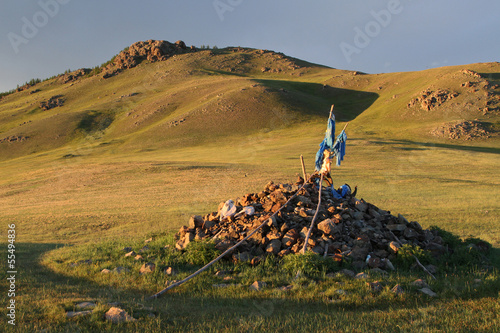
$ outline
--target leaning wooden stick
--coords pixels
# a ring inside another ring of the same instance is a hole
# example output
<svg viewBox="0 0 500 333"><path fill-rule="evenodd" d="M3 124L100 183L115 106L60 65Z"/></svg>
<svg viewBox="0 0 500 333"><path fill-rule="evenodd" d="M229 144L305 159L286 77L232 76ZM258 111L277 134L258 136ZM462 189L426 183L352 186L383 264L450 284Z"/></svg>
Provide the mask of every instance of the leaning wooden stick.
<svg viewBox="0 0 500 333"><path fill-rule="evenodd" d="M312 176L296 191L296 193L289 198L287 202L283 205L274 213L260 225L244 238L236 244L224 252L219 256L210 262L200 269L184 279L175 283L155 294L149 297L148 299L155 299L159 297L166 292L188 281L196 276L206 270L215 263L222 259L223 257L235 249L254 234L265 225L269 223L269 219L270 219L277 214L292 200L299 194L304 185L310 181Z"/></svg>
<svg viewBox="0 0 500 333"><path fill-rule="evenodd" d="M307 176L304 162L303 155L300 155L301 164L302 168L304 182L307 178Z"/></svg>
<svg viewBox="0 0 500 333"><path fill-rule="evenodd" d="M311 222L311 224L305 239L304 245L302 251L303 254L305 254L307 250L308 240L312 231L316 219L320 208L321 202L321 197L323 178L324 174L322 172L321 174L319 186L319 189L318 202L315 213Z"/></svg>

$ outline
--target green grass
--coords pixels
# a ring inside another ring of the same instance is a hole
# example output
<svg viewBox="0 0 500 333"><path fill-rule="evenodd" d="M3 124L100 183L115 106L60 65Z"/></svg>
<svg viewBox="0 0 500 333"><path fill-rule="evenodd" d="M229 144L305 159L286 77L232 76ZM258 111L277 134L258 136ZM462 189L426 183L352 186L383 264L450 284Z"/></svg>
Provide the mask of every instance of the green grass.
<svg viewBox="0 0 500 333"><path fill-rule="evenodd" d="M498 330L500 228L499 185L500 148L497 137L470 142L447 140L430 136L429 129L448 120L481 118L495 123L495 115L483 116L475 110L485 102L483 96L470 108L464 107L471 97L459 84L468 79L459 70L467 67L495 79L499 64L481 64L436 69L423 72L359 75L309 64L299 70L289 70L287 60L267 52L260 58L254 50L236 51L218 50L207 60L208 51L180 56L161 63L146 63L104 81L93 75L70 86L49 79L35 86L40 92L31 95L26 91L5 96L0 103L0 137L23 134L33 138L23 143L1 144L0 216L6 236L7 224L17 224L18 331L72 332L77 331L224 331L321 331L486 332ZM418 222L425 228L435 225L463 239L470 237L480 238L492 244L492 268L468 267L457 270L443 268L436 281L430 281L421 270L399 271L386 277L372 275L368 281L381 280L385 290L374 295L363 281L324 276L340 267L318 260L312 267L297 257L282 265L271 258L256 267L225 262L153 302L145 298L163 288L166 278L160 270L171 265L180 270L176 279L186 277L200 266L192 264L197 251L184 256L173 249L173 234L193 215L215 211L220 202L262 189L269 180L292 183L301 172L299 158L303 154L310 173L317 148L323 137L330 103L337 104L338 130L349 120L347 155L341 167L331 172L336 185L358 185L358 196L379 207ZM406 109L406 103L432 84L461 92L454 106L429 113ZM145 259L157 262L157 271L149 277L137 274L141 263L123 257L123 247L130 246L137 252L151 235L155 238ZM110 302L117 302L140 321L119 326L106 323L102 318ZM72 310L78 301L95 300L99 306L89 318L65 319L65 312ZM40 101L63 94L65 106L31 114ZM435 299L421 295L410 284L416 278L424 278L439 295ZM234 280L225 281L213 274L218 269L235 269ZM262 292L251 292L247 286L257 279L269 283ZM103 275L98 272L120 266L130 268L129 273ZM399 282L408 293L397 297L389 290ZM5 267L7 244L1 242L1 264ZM261 73L261 67L283 68L280 73ZM302 267L303 276L295 279L295 268ZM212 288L212 284L231 283L227 288ZM69 265L92 258L92 264ZM292 285L291 291L280 291L279 286ZM0 273L2 289L6 282L4 271ZM181 125L172 124L185 117ZM8 302L4 293L1 304Z"/></svg>

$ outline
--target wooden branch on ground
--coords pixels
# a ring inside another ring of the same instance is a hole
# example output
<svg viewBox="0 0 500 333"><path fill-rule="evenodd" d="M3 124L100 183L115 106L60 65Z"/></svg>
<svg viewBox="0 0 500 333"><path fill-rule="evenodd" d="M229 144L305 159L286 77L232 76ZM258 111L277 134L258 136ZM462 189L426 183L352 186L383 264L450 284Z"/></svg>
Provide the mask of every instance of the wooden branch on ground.
<svg viewBox="0 0 500 333"><path fill-rule="evenodd" d="M436 280L436 277L425 268L425 266L423 266L416 256L412 254L412 255L415 259L417 264L428 274L435 280Z"/></svg>
<svg viewBox="0 0 500 333"><path fill-rule="evenodd" d="M416 261L417 264L428 274L434 279L436 279L437 278L424 267L426 266L423 266L416 256L412 254L412 255ZM402 243L396 235L391 231L389 231L392 236L399 244L400 246L404 245Z"/></svg>

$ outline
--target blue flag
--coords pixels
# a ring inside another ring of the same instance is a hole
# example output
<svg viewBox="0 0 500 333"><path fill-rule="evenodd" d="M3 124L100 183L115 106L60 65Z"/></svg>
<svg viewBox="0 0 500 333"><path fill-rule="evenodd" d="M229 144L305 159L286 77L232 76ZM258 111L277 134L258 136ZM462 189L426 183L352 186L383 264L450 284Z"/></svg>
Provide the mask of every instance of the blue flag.
<svg viewBox="0 0 500 333"><path fill-rule="evenodd" d="M315 165L316 171L320 171L322 167L324 160L324 154L326 150L336 157L336 165L339 166L344 157L346 150L346 144L347 138L346 134L344 130L338 135L334 142L335 124L335 118L333 114L328 120L327 130L324 138L316 155Z"/></svg>
<svg viewBox="0 0 500 333"><path fill-rule="evenodd" d="M343 160L344 157L346 152L346 146L347 136L344 130L342 130L342 132L338 135L334 145L332 149L333 154L336 156L336 165L339 166Z"/></svg>

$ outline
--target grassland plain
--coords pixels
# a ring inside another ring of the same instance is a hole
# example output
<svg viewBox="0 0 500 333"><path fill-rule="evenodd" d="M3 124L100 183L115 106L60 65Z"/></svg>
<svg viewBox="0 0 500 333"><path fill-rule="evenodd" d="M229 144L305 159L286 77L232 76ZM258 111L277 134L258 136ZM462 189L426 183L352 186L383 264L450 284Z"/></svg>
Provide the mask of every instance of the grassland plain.
<svg viewBox="0 0 500 333"><path fill-rule="evenodd" d="M163 246L173 243L172 234L194 214L204 214L215 210L220 202L259 190L269 181L292 182L300 171L299 156L303 153L309 171L323 134L330 103L335 103L340 127L348 120L348 150L345 162L333 172L335 183L358 184L359 196L378 206L420 222L424 228L434 224L463 238L473 236L492 243L497 258L500 245L498 167L500 160L499 137L456 140L430 135L431 129L451 121L477 119L498 128L498 115L494 109L499 68L497 63L441 68L421 72L368 75L332 69L287 58L275 53L246 49L231 49L180 55L159 63L145 63L106 80L94 75L65 85L58 78L37 84L38 93L18 92L0 100L0 137L28 137L25 141L0 144L2 177L0 183L2 235L6 235L6 224L16 224L18 270L17 331L173 331L288 331L291 326L303 331L498 331L499 291L498 259L488 271L480 265L457 271L443 269L436 281L427 280L439 296L431 299L415 291L410 281L426 277L419 271L401 271L388 277L374 276L369 279L383 281L386 289L378 295L369 291L364 281L325 277L327 270L295 279L295 275L280 268L272 258L255 268L224 263L158 300L147 302L146 297L162 288L166 278L159 269L150 277L138 275L139 264L124 261L122 247L130 246L137 250L153 235L152 247L160 265L177 264L180 279L197 268ZM461 95L429 112L406 105L427 88L458 91ZM118 302L140 321L116 326L103 320L109 302ZM98 305L90 317L67 319L64 314L82 300L94 300ZM216 269L235 269L234 286L214 288L222 279L212 276ZM41 101L61 94L65 105L44 112L37 106ZM257 294L246 287L257 279L268 281L269 288ZM101 275L100 270L120 266L131 268L128 274ZM398 282L409 292L397 297L389 291ZM2 243L2 267L6 266L6 243ZM274 73L260 71L263 67L283 69ZM479 86L472 90L461 85L470 81ZM69 265L91 258L91 265ZM294 288L286 293L278 288L290 284ZM6 272L1 270L2 286L6 286ZM301 66L290 70L289 60Z"/></svg>

